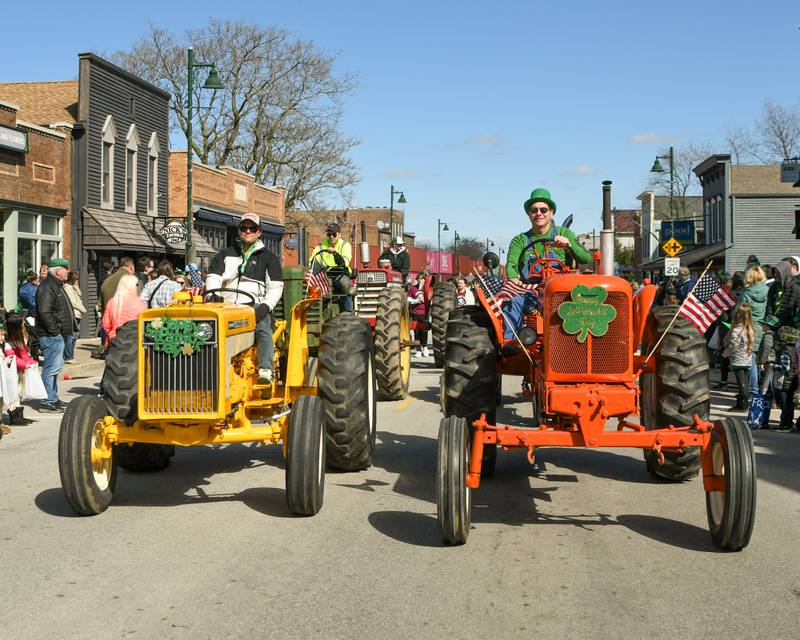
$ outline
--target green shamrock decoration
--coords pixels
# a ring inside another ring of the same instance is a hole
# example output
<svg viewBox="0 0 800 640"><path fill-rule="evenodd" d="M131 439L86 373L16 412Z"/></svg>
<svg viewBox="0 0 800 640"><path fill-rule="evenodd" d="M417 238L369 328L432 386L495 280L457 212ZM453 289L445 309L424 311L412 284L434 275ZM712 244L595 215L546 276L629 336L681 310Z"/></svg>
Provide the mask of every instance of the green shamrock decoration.
<svg viewBox="0 0 800 640"><path fill-rule="evenodd" d="M571 334L578 334L577 341L582 344L589 334L598 337L607 333L610 322L614 320L617 314L616 310L612 305L604 304L607 297L607 291L602 286L587 287L583 285L576 285L571 292L572 302L563 302L558 309L558 314L563 320L562 326L565 332Z"/></svg>
<svg viewBox="0 0 800 640"><path fill-rule="evenodd" d="M155 350L174 357L181 355L190 355L201 348L205 342L205 338L197 333L197 324L189 320L178 320L166 317L154 319L147 327L145 335L153 340Z"/></svg>

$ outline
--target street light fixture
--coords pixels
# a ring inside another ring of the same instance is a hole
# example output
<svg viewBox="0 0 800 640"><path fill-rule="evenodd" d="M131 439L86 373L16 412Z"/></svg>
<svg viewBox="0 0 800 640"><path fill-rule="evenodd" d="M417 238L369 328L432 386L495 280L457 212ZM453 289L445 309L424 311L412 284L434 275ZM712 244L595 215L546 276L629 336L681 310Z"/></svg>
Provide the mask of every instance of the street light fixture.
<svg viewBox="0 0 800 640"><path fill-rule="evenodd" d="M392 184L390 190L390 234L393 237L400 234L395 234L393 223L394 201L395 195L399 193L399 197L397 201L400 204L404 204L407 202L404 196L404 191L396 190Z"/></svg>
<svg viewBox="0 0 800 640"><path fill-rule="evenodd" d="M487 254L489 252L490 243L492 247L496 246L495 245L493 241L490 242L490 238L487 237L486 242L486 252Z"/></svg>
<svg viewBox="0 0 800 640"><path fill-rule="evenodd" d="M665 171L659 160L664 159L669 161L670 181L670 197L669 202L670 216L670 220L672 224L673 234L674 235L675 201L674 203L674 148L670 145L668 155L661 156L657 155L650 171L654 173L662 173Z"/></svg>
<svg viewBox="0 0 800 640"><path fill-rule="evenodd" d="M437 269L436 271L439 276L441 275L441 230L448 231L449 229L446 222L442 222L440 219L437 219Z"/></svg>
<svg viewBox="0 0 800 640"><path fill-rule="evenodd" d="M193 175L192 171L193 165L193 106L192 102L194 79L194 70L198 68L210 68L208 76L202 88L206 89L217 90L225 88L219 79L215 64L195 61L193 48L189 47L188 51L187 74L187 158L187 211L186 220L187 234L185 254L187 264L195 260L192 238L193 222L193 206L192 195Z"/></svg>

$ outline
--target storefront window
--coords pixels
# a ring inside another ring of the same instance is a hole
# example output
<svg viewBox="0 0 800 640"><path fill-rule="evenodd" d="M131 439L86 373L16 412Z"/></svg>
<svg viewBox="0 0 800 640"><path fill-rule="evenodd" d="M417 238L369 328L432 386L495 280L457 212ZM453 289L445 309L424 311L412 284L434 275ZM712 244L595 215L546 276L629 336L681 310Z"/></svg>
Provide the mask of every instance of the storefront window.
<svg viewBox="0 0 800 640"><path fill-rule="evenodd" d="M23 278L28 269L32 269L38 272L40 264L47 264L49 259L62 256L61 220L55 216L39 215L20 212L18 226L19 235L18 242L18 270Z"/></svg>
<svg viewBox="0 0 800 640"><path fill-rule="evenodd" d="M27 273L28 270L35 270L38 274L39 264L36 258L36 241L31 239L24 239L20 238L18 241L18 269L20 273Z"/></svg>
<svg viewBox="0 0 800 640"><path fill-rule="evenodd" d="M18 217L19 221L18 224L18 228L20 232L29 233L36 233L35 223L37 217L31 214L23 213L19 213Z"/></svg>
<svg viewBox="0 0 800 640"><path fill-rule="evenodd" d="M59 219L54 217L48 216L42 216L41 221L41 234L44 235L59 236Z"/></svg>
<svg viewBox="0 0 800 640"><path fill-rule="evenodd" d="M45 240L41 240L41 260L43 264L48 262L53 258L58 257L60 244L61 243L53 241Z"/></svg>

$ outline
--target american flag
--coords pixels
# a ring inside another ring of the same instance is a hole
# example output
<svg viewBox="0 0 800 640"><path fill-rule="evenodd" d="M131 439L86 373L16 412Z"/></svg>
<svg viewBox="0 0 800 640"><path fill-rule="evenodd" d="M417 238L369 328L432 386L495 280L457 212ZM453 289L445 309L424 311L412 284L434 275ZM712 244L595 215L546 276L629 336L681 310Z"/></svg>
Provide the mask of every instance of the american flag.
<svg viewBox="0 0 800 640"><path fill-rule="evenodd" d="M324 295L330 293L331 287L325 271L324 265L320 265L317 260L314 260L312 267L306 274L304 281L305 284L310 287L315 287L319 289L321 294Z"/></svg>
<svg viewBox="0 0 800 640"><path fill-rule="evenodd" d="M510 280L505 280L498 276L488 275L482 277L481 285L487 295L490 306L497 317L502 318L501 304L517 296L535 292L537 286L530 284L516 283Z"/></svg>
<svg viewBox="0 0 800 640"><path fill-rule="evenodd" d="M705 333L709 327L722 313L736 304L736 298L721 287L719 281L714 276L705 275L696 286L693 292L688 295L678 313L696 326L701 333Z"/></svg>
<svg viewBox="0 0 800 640"><path fill-rule="evenodd" d="M203 295L205 287L201 272L196 269L194 269L187 272L188 282L187 280L188 290L192 296Z"/></svg>

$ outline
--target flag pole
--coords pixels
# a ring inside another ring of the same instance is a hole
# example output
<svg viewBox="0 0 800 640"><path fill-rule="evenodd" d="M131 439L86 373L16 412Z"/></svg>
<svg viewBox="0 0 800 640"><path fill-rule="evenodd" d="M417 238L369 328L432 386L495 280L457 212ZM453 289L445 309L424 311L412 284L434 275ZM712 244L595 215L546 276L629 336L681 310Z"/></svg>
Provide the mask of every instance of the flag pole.
<svg viewBox="0 0 800 640"><path fill-rule="evenodd" d="M675 314L667 327L642 364L642 370L670 330L689 297L692 294L708 271L713 263L714 259L711 259L703 272L687 295L679 306Z"/></svg>
<svg viewBox="0 0 800 640"><path fill-rule="evenodd" d="M492 302L500 312L505 320L508 321L508 325L516 339L519 343L531 364L533 364L533 360L528 352L526 347L522 342L510 321L503 310L501 303L497 301L488 286L475 266L473 266L473 270L480 280L483 285L484 289L489 296Z"/></svg>

